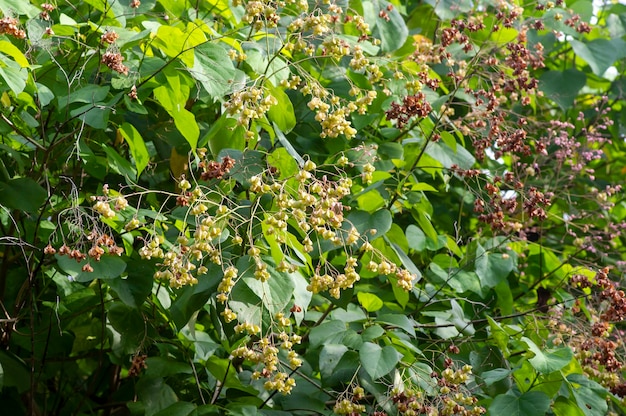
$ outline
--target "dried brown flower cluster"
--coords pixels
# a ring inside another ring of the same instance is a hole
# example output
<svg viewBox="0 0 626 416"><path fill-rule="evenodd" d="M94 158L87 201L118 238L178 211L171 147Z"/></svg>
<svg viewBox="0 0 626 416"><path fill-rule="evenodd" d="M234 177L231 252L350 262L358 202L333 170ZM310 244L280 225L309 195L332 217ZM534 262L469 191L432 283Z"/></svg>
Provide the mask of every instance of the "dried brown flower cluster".
<svg viewBox="0 0 626 416"><path fill-rule="evenodd" d="M115 43L119 36L116 32L111 30L107 30L101 37L101 40L106 43L111 44Z"/></svg>
<svg viewBox="0 0 626 416"><path fill-rule="evenodd" d="M570 343L582 365L585 372L599 381L611 390L611 392L621 397L626 397L626 383L622 376L621 371L624 366L623 355L624 346L621 336L615 333L614 324L626 320L626 295L623 290L620 290L617 283L609 278L609 268L603 268L596 273L593 280L582 274L576 274L571 277L570 282L574 287L592 291L591 302L587 305L587 309L591 315L591 320L595 321L591 326L590 333L584 333L571 339ZM575 307L574 312L578 311L581 307Z"/></svg>
<svg viewBox="0 0 626 416"><path fill-rule="evenodd" d="M50 17L49 13L55 10L56 8L57 7L49 3L43 3L41 6L42 10L43 9L41 13L40 14L40 18L44 20L48 20L51 18Z"/></svg>
<svg viewBox="0 0 626 416"><path fill-rule="evenodd" d="M12 17L6 16L0 19L0 34L7 34L13 36L17 38L22 39L26 38L26 32L23 30L18 28L19 21Z"/></svg>
<svg viewBox="0 0 626 416"><path fill-rule="evenodd" d="M235 163L235 159L228 156L222 157L222 162L220 163L216 161L202 161L199 163L199 167L202 171L199 177L203 180L217 179L221 179L225 175L234 167Z"/></svg>
<svg viewBox="0 0 626 416"><path fill-rule="evenodd" d="M121 74L128 75L129 69L128 67L122 64L124 58L119 52L113 53L115 52L105 52L102 57L101 62L111 69Z"/></svg>
<svg viewBox="0 0 626 416"><path fill-rule="evenodd" d="M128 375L130 377L135 377L139 375L143 369L147 369L147 362L146 364L147 355L141 354L136 354L133 358L130 369L129 368Z"/></svg>
<svg viewBox="0 0 626 416"><path fill-rule="evenodd" d="M123 254L124 249L116 245L115 241L110 235L96 231L92 231L87 237L87 241L91 241L92 245L90 249L86 253L76 248L72 249L64 243L59 249L57 254L69 257L80 263L82 261L88 258L95 261L100 261L103 254L115 255L119 256ZM50 244L44 248L44 253L48 255L53 255L57 253L57 250ZM82 270L85 272L93 272L93 267L88 263L83 266Z"/></svg>
<svg viewBox="0 0 626 416"><path fill-rule="evenodd" d="M417 94L404 97L402 105L395 102L393 102L390 109L386 112L388 120L396 120L398 128L403 128L409 121L413 117L417 117L422 118L427 116L431 113L432 109L431 105L426 98L425 94L419 91Z"/></svg>

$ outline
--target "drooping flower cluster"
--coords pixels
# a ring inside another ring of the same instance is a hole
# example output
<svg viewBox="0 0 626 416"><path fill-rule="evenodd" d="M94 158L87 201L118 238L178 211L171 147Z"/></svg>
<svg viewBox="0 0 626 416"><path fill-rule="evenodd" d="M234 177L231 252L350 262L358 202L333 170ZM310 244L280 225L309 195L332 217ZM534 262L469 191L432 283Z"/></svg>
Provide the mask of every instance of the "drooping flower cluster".
<svg viewBox="0 0 626 416"><path fill-rule="evenodd" d="M4 17L0 18L0 34L7 34L14 37L21 39L26 38L26 32L18 27L20 22L15 18L8 16Z"/></svg>

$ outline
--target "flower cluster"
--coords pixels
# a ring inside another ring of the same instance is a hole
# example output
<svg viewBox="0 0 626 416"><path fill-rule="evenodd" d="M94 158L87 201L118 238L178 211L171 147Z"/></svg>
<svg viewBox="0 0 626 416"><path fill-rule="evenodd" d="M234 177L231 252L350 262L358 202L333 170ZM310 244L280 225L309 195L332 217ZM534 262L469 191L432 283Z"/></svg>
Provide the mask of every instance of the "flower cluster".
<svg viewBox="0 0 626 416"><path fill-rule="evenodd" d="M295 334L289 334L284 331L280 331L261 338L249 346L242 346L232 351L231 356L234 358L239 358L251 363L257 368L252 374L252 380L267 380L262 384L266 390L276 390L284 394L289 394L295 385L295 381L284 369L288 368L292 370L296 369L302 365L302 361L293 349L293 345L301 343L301 337ZM281 361L281 356L285 356L286 364ZM280 326L282 316L278 317Z"/></svg>
<svg viewBox="0 0 626 416"><path fill-rule="evenodd" d="M8 16L0 18L0 34L7 34L14 37L21 39L26 38L26 32L18 27L19 21L15 18Z"/></svg>
<svg viewBox="0 0 626 416"><path fill-rule="evenodd" d="M262 89L263 88L251 87L233 93L229 101L224 104L228 115L237 116L239 125L248 128L251 121L262 118L270 108L278 103L276 98Z"/></svg>
<svg viewBox="0 0 626 416"><path fill-rule="evenodd" d="M397 387L391 391L391 399L398 411L399 415L405 416L428 415L449 415L479 416L487 412L485 408L477 405L478 399L469 392L465 385L471 379L472 369L468 364L454 370L452 360L447 359L447 367L439 375L436 371L430 375L436 382L439 387L438 395L431 397L418 389L406 388L402 389ZM382 411L377 413L382 416Z"/></svg>
<svg viewBox="0 0 626 416"><path fill-rule="evenodd" d="M101 37L102 42L106 43L111 44L115 43L119 37L119 36L115 31L111 30L107 30Z"/></svg>
<svg viewBox="0 0 626 416"><path fill-rule="evenodd" d="M92 245L85 253L82 249L76 248L72 249L64 243L57 251L50 243L44 249L44 253L48 255L53 255L57 253L62 256L67 256L79 263L86 259L96 261L100 261L104 254L115 255L120 256L124 253L124 249L118 246L113 238L109 234L103 233L97 230L93 230L86 238ZM93 272L93 267L87 262L82 268L82 272Z"/></svg>
<svg viewBox="0 0 626 416"><path fill-rule="evenodd" d="M102 55L101 62L112 70L125 75L128 75L129 69L128 67L122 64L124 57L118 52L107 51Z"/></svg>

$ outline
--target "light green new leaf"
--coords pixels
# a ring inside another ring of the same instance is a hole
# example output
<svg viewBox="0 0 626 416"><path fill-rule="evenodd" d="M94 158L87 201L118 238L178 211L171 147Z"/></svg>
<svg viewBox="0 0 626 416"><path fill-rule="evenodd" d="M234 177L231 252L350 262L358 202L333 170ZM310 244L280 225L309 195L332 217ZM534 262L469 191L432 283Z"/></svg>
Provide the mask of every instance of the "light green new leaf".
<svg viewBox="0 0 626 416"><path fill-rule="evenodd" d="M37 16L41 11L40 9L32 5L31 2L22 0L0 0L0 9L4 16L12 16L15 14L21 15L25 15L30 18Z"/></svg>
<svg viewBox="0 0 626 416"><path fill-rule="evenodd" d="M141 135L132 124L125 122L120 127L118 131L126 141L128 143L131 154L133 157L137 171L137 176L140 176L142 171L146 168L149 163L149 154L145 143Z"/></svg>
<svg viewBox="0 0 626 416"><path fill-rule="evenodd" d="M26 69L22 68L17 64L7 59L4 64L12 63L12 66L4 66L0 65L0 76L4 81L4 82L15 95L17 95L23 91L26 85L26 81L28 77L28 73ZM0 54L0 57L5 58L2 54Z"/></svg>
<svg viewBox="0 0 626 416"><path fill-rule="evenodd" d="M573 353L570 348L566 347L550 350L542 351L533 341L526 337L522 337L521 340L527 344L531 352L535 354L535 356L529 359L530 364L532 365L534 369L541 373L548 374L561 369L570 363L573 357Z"/></svg>
<svg viewBox="0 0 626 416"><path fill-rule="evenodd" d="M400 360L402 356L394 347L390 346L380 347L379 345L369 342L364 342L359 351L359 355L361 364L367 373L375 380L380 378L392 371Z"/></svg>
<svg viewBox="0 0 626 416"><path fill-rule="evenodd" d="M185 109L186 97L181 97L180 91L175 91L170 85L166 85L155 88L153 92L156 99L163 107L173 119L176 127L190 145L192 150L196 149L200 132L195 117L192 113ZM178 101L176 97L184 99Z"/></svg>
<svg viewBox="0 0 626 416"><path fill-rule="evenodd" d="M383 307L383 301L377 296L375 294L363 292L357 293L357 298L360 304L369 312L373 312L378 310Z"/></svg>
<svg viewBox="0 0 626 416"><path fill-rule="evenodd" d="M489 408L489 414L495 415L518 416L531 416L544 415L550 407L550 399L545 393L538 391L529 391L518 396L512 392L499 395L494 399Z"/></svg>

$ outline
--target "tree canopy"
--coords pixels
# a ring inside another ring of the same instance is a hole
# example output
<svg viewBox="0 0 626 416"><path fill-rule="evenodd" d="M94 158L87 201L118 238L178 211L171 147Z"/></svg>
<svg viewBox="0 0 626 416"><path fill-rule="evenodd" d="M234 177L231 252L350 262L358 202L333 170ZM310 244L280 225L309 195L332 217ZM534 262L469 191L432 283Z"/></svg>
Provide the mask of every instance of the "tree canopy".
<svg viewBox="0 0 626 416"><path fill-rule="evenodd" d="M146 415L426 415L595 416L626 413L624 294L626 207L621 184L626 170L626 5L577 0L84 0L80 1L0 0L0 399L7 414L55 415L112 414Z"/></svg>

